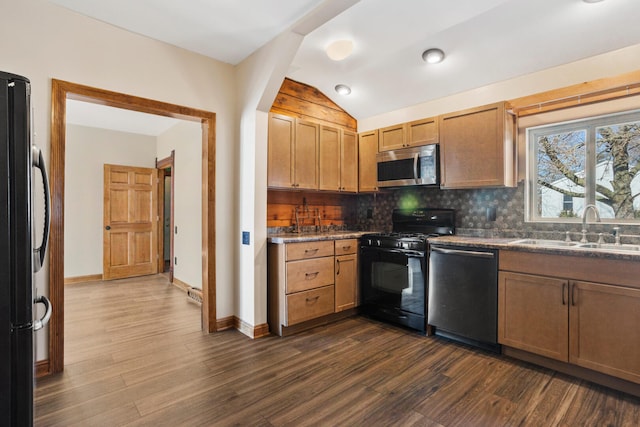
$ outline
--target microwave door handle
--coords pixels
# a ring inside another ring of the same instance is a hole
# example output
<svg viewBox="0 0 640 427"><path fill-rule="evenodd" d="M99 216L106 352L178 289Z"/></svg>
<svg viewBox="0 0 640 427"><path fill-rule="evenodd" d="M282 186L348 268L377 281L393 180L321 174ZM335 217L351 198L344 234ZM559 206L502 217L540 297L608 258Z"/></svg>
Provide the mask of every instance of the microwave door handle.
<svg viewBox="0 0 640 427"><path fill-rule="evenodd" d="M418 167L419 153L415 153L414 157L413 168L414 179L416 184L419 184L418 171Z"/></svg>

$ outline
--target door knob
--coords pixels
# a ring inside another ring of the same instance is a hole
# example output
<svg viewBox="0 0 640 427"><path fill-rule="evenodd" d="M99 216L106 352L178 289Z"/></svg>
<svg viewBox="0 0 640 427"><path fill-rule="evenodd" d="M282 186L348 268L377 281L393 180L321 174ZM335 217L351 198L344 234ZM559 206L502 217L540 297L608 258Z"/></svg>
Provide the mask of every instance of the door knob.
<svg viewBox="0 0 640 427"><path fill-rule="evenodd" d="M112 228L110 226L106 226L105 228L106 230L110 230Z"/></svg>

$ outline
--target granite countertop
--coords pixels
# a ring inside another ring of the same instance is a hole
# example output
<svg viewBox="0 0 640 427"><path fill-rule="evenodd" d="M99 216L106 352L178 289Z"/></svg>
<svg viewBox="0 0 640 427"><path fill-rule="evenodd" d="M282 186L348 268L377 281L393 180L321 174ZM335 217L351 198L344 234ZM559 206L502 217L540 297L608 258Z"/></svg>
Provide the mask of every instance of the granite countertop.
<svg viewBox="0 0 640 427"><path fill-rule="evenodd" d="M562 247L550 247L513 243L523 239L521 238L491 238L473 237L456 235L454 236L444 236L429 238L430 244L440 244L455 245L465 247L485 248L503 250L511 250L527 252L574 256L597 258L640 261L640 251L611 251L598 249Z"/></svg>
<svg viewBox="0 0 640 427"><path fill-rule="evenodd" d="M279 244L300 242L329 240L350 239L359 239L362 235L373 232L371 231L329 231L327 232L313 232L291 233L285 233L271 234L267 236L267 242L270 243Z"/></svg>
<svg viewBox="0 0 640 427"><path fill-rule="evenodd" d="M519 244L515 243L523 238L493 238L458 235L429 238L430 244L443 244L474 248L482 248L502 250L511 250L527 252L597 258L640 261L640 251L610 251L598 249L536 246L527 244ZM268 235L268 243L280 244L302 242L347 239L359 239L363 234L374 233L376 231L328 231L325 232L281 233Z"/></svg>

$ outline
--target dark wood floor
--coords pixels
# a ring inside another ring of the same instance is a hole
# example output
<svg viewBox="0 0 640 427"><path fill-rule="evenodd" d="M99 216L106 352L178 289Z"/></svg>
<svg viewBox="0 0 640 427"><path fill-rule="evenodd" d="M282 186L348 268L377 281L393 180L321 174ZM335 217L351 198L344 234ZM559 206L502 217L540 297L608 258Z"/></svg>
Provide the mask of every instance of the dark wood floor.
<svg viewBox="0 0 640 427"><path fill-rule="evenodd" d="M207 335L200 332L200 309L184 293L168 284L162 275L143 279L70 285L65 288L65 373L38 380L36 394L36 426L89 426L144 425L165 426L198 425L303 426L640 426L640 399L513 360L357 317L286 338L272 337L252 340L234 330Z"/></svg>

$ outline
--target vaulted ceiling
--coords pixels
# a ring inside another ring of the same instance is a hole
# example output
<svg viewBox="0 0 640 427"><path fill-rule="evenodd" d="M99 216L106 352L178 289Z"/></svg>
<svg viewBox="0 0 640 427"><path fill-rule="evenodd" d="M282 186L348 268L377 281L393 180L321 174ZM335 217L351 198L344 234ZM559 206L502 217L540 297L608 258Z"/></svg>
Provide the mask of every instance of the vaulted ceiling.
<svg viewBox="0 0 640 427"><path fill-rule="evenodd" d="M290 67L287 77L314 86L331 98L358 120L582 59L640 43L640 0L607 0L589 4L581 0L357 0L354 4L306 36ZM339 3L347 0L192 0L185 2L170 0L49 0L55 3L104 22L232 64L237 64L279 34L329 3ZM333 61L327 57L325 49L332 41L347 39L353 42L353 54L342 61ZM423 50L434 47L441 48L447 56L441 64L428 64L422 60ZM338 95L333 88L338 84L346 84L353 90L349 96Z"/></svg>

